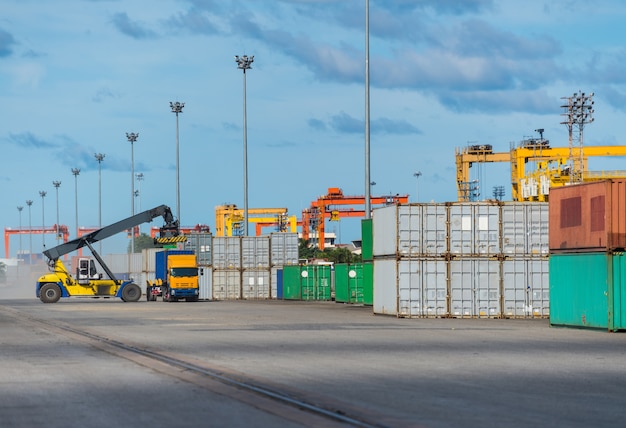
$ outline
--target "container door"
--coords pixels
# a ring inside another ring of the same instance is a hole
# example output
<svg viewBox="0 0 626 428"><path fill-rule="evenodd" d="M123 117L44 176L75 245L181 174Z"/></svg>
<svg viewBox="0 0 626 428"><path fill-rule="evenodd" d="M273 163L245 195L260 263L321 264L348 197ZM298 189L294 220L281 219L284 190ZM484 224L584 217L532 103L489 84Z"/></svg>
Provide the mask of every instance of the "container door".
<svg viewBox="0 0 626 428"><path fill-rule="evenodd" d="M398 261L398 284L399 306L398 316L407 317L419 317L423 316L422 303L423 299L422 280L422 261L413 259L402 259Z"/></svg>

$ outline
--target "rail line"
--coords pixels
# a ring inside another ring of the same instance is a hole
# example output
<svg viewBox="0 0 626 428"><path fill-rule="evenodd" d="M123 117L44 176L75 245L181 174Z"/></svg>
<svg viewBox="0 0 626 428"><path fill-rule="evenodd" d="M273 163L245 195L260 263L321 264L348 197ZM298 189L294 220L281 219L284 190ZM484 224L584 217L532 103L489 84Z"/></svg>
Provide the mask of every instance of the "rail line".
<svg viewBox="0 0 626 428"><path fill-rule="evenodd" d="M202 387L243 402L251 403L272 413L276 413L286 418L311 426L333 425L369 428L383 428L388 425L368 421L363 415L359 417L352 415L350 410L335 408L335 406L317 404L305 399L249 379L242 375L230 374L218 369L204 366L199 362L179 355L175 356L112 339L56 321L44 320L10 307L0 306L7 314L43 329L65 335L94 346L101 350L144 366L195 384ZM272 408L272 403L277 403L290 408L291 412ZM257 396L252 400L241 395L241 391ZM303 412L316 419L303 421ZM265 407L259 401L259 397L266 399ZM215 387L216 382L229 388Z"/></svg>

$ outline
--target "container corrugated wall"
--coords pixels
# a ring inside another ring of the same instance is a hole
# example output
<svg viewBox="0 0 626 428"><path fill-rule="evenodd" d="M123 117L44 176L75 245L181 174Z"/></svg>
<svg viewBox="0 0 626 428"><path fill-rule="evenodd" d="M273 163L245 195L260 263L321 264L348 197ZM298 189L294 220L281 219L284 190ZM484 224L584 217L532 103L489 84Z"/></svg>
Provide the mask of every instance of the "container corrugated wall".
<svg viewBox="0 0 626 428"><path fill-rule="evenodd" d="M341 303L363 304L372 305L372 286L373 282L372 273L372 262L363 262L365 263L343 264L334 264L334 279L335 301Z"/></svg>
<svg viewBox="0 0 626 428"><path fill-rule="evenodd" d="M621 179L577 184L550 189L550 219L549 244L551 252L567 252L620 251L626 249L626 199L626 180Z"/></svg>
<svg viewBox="0 0 626 428"><path fill-rule="evenodd" d="M192 233L187 236L187 241L185 242L184 249L193 250L197 257L198 264L204 266L208 266L212 265L212 260L213 236L209 233Z"/></svg>
<svg viewBox="0 0 626 428"><path fill-rule="evenodd" d="M212 267L209 265L199 265L199 300L213 300L213 293L212 284L213 276Z"/></svg>
<svg viewBox="0 0 626 428"><path fill-rule="evenodd" d="M217 269L239 269L242 267L241 260L241 237L223 236L213 237L213 266Z"/></svg>
<svg viewBox="0 0 626 428"><path fill-rule="evenodd" d="M549 316L548 211L548 203L527 203L478 202L474 203L414 204L387 207L373 210L373 238L374 270L373 299L374 313L388 314L404 317L504 317L520 318Z"/></svg>
<svg viewBox="0 0 626 428"><path fill-rule="evenodd" d="M296 265L294 266L285 266L283 269L283 298L287 300L304 300L327 301L332 299L332 270L330 265Z"/></svg>
<svg viewBox="0 0 626 428"><path fill-rule="evenodd" d="M276 266L297 265L299 257L298 250L298 235L295 233L272 233L270 236L270 252L271 266Z"/></svg>
<svg viewBox="0 0 626 428"><path fill-rule="evenodd" d="M265 268L269 269L270 265L270 238L267 236L249 237L241 237L241 267L244 269L258 269Z"/></svg>
<svg viewBox="0 0 626 428"><path fill-rule="evenodd" d="M241 270L225 269L221 269L213 268L212 277L212 282L213 298L216 300L234 300L241 299L242 296L241 291L242 282L241 281Z"/></svg>
<svg viewBox="0 0 626 428"><path fill-rule="evenodd" d="M263 299L265 300L270 298L270 268L264 269L246 269L242 271L242 299L253 300Z"/></svg>

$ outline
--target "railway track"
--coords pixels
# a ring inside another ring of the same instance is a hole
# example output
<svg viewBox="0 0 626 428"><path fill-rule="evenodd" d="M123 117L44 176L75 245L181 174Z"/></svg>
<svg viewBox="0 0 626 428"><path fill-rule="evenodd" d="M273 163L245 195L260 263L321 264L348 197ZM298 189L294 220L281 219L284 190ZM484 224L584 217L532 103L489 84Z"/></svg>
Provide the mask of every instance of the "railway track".
<svg viewBox="0 0 626 428"><path fill-rule="evenodd" d="M148 348L143 346L106 337L84 329L57 321L45 320L7 306L0 306L0 310L6 314L48 332L61 335L94 347L113 355L198 386L205 389L225 396L306 426L319 427L349 426L360 427L385 427L389 425L371 421L380 420L366 410L338 406L336 402L331 403L319 397L309 397L289 391L281 390L262 381L223 369L211 366L204 361L196 360L188 356Z"/></svg>

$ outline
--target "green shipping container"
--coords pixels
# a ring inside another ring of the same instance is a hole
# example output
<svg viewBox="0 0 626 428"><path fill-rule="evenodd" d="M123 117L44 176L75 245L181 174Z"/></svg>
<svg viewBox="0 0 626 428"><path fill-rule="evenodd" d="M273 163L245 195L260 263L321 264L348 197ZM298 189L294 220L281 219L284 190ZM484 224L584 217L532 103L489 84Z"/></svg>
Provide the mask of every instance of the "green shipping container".
<svg viewBox="0 0 626 428"><path fill-rule="evenodd" d="M335 301L342 303L373 305L373 262L368 263L346 264L335 264Z"/></svg>
<svg viewBox="0 0 626 428"><path fill-rule="evenodd" d="M626 329L626 258L624 253L612 253L597 252L591 253L550 254L549 262L550 282L550 321L551 325L598 328L614 331Z"/></svg>
<svg viewBox="0 0 626 428"><path fill-rule="evenodd" d="M361 223L362 234L361 247L362 261L366 262L373 261L373 232L372 219L364 219Z"/></svg>
<svg viewBox="0 0 626 428"><path fill-rule="evenodd" d="M286 300L331 300L331 266L327 265L294 265L290 266L284 266L283 271L283 298Z"/></svg>

